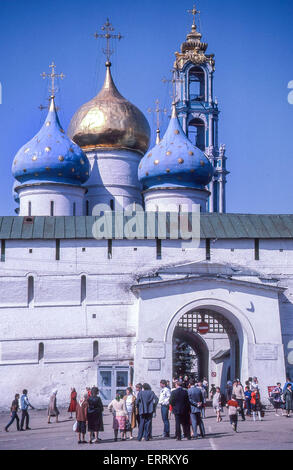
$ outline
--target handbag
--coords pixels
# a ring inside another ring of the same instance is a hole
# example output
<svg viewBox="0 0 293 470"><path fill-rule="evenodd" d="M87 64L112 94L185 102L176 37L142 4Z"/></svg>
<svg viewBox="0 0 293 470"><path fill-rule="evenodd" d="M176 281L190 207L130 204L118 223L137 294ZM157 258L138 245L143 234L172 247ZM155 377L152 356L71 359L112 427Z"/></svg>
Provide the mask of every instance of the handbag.
<svg viewBox="0 0 293 470"><path fill-rule="evenodd" d="M127 419L126 422L125 430L126 432L130 432L132 430L130 421Z"/></svg>
<svg viewBox="0 0 293 470"><path fill-rule="evenodd" d="M72 428L75 433L77 430L77 421L75 421L73 425L73 428Z"/></svg>

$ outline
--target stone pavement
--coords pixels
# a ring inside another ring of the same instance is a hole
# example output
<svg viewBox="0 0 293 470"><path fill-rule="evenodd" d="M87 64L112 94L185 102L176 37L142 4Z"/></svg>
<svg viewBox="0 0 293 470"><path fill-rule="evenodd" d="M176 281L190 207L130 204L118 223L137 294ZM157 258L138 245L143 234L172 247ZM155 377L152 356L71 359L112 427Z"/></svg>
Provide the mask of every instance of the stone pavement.
<svg viewBox="0 0 293 470"><path fill-rule="evenodd" d="M161 450L165 451L180 450L276 450L286 450L293 449L293 415L289 418L275 416L273 411L267 411L262 422L254 422L249 417L245 422L239 421L239 431L236 435L231 428L226 410L222 423L217 423L212 409L207 409L207 417L204 421L207 435L204 439L193 440L189 441L184 438L180 443L174 439L165 439L160 437L163 428L159 409L153 421L153 440L148 442L132 440L113 442L112 416L105 408L104 415L104 432L100 434L102 442L98 444L90 444L77 445L77 434L72 431L73 420L68 419L68 414L66 410L61 410L60 423L55 423L54 418L51 419L52 424L47 424L46 410L30 410L30 426L32 430L21 432L16 431L16 425L14 421L8 432L4 432L4 426L8 423L9 413L0 413L0 450L14 450L18 449L37 450L110 450ZM171 423L171 434L174 435L175 422L172 416ZM133 436L137 435L136 428Z"/></svg>

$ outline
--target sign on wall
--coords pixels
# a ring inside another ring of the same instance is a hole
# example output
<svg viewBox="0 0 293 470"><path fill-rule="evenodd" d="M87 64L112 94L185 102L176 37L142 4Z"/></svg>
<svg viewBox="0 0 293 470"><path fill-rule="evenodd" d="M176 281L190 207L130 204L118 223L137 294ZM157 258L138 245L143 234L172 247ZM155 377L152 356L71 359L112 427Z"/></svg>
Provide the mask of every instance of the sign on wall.
<svg viewBox="0 0 293 470"><path fill-rule="evenodd" d="M209 331L209 324L205 322L200 322L202 323L199 323L197 328L197 332L202 335L207 334Z"/></svg>

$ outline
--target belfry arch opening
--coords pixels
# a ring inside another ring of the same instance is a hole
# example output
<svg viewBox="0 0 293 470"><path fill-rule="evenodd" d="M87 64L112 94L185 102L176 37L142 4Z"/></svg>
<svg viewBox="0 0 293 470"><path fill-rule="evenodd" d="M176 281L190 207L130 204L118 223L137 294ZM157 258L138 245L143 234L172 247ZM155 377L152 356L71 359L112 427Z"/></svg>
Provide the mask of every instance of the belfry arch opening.
<svg viewBox="0 0 293 470"><path fill-rule="evenodd" d="M205 101L205 74L202 68L200 67L192 67L189 72L189 100L192 101Z"/></svg>
<svg viewBox="0 0 293 470"><path fill-rule="evenodd" d="M220 313L209 309L196 309L184 314L176 324L173 335L173 377L177 377L187 375L199 380L206 377L210 383L220 387L224 390L228 380L232 380L235 378L240 378L241 358L240 341L236 330L230 320Z"/></svg>
<svg viewBox="0 0 293 470"><path fill-rule="evenodd" d="M202 151L205 151L205 124L202 120L198 118L194 118L189 122L188 127L188 137L191 142Z"/></svg>

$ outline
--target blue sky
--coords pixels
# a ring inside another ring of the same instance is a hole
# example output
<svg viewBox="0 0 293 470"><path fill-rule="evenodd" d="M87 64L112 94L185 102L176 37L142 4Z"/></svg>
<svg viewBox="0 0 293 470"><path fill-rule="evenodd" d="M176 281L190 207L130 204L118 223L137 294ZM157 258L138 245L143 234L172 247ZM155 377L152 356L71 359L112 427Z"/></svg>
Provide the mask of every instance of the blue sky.
<svg viewBox="0 0 293 470"><path fill-rule="evenodd" d="M63 72L67 77L61 82L57 100L61 122L66 130L71 118L80 105L92 98L99 90L104 80L104 59L101 40L96 40L93 35L109 17L116 31L125 36L116 46L116 51L112 57L114 79L120 92L144 112L153 126L154 119L146 110L159 98L163 106L170 106L170 89L161 79L170 75L175 53L191 28L192 18L187 12L193 5L192 0L173 1L153 0L146 1L124 0L51 0L47 2L36 0L0 0L0 79L2 86L2 103L0 107L0 215L13 215L15 206L11 193L12 184L11 165L16 151L38 131L46 114L37 107L46 103L47 83L39 76L43 71L47 72L53 59L59 73ZM201 12L201 30L204 40L209 43L208 52L216 54L215 91L221 109L219 130L221 143L226 143L228 162L227 211L243 213L292 213L293 187L292 181L293 133L293 106L288 103L288 84L293 78L293 1L249 0L245 2L236 0L201 0L196 3ZM168 124L165 117L163 128Z"/></svg>

